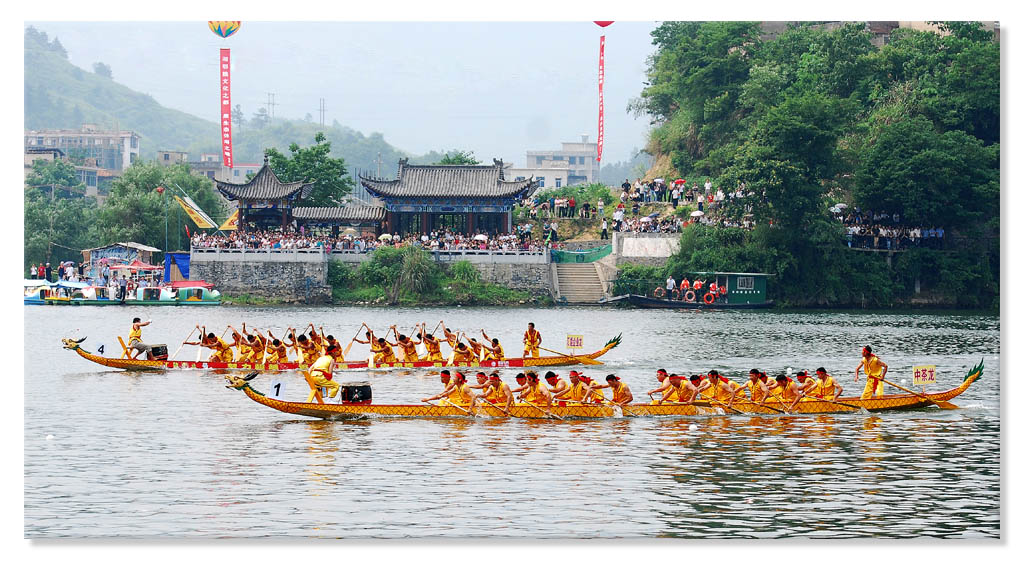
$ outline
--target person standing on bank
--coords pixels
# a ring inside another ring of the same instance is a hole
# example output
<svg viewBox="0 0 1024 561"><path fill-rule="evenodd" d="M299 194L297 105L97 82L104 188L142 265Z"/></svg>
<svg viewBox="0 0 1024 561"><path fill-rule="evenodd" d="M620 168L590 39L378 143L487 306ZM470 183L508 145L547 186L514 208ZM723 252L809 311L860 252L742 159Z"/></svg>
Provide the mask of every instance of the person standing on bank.
<svg viewBox="0 0 1024 561"><path fill-rule="evenodd" d="M884 386L883 381L888 369L887 364L881 361L877 356L873 354L870 346L865 346L862 350L862 359L855 370L855 382L859 380L859 372L863 366L866 377L866 385L861 397L865 399L871 398L873 393L879 397L884 394Z"/></svg>

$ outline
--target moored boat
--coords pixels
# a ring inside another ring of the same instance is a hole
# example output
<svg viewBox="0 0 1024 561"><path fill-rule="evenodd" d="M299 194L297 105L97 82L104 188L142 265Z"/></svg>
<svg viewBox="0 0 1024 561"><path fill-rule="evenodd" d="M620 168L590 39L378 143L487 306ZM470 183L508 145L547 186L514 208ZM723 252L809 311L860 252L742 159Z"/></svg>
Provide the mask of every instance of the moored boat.
<svg viewBox="0 0 1024 561"><path fill-rule="evenodd" d="M835 401L801 400L791 412L784 411L782 404L771 402L761 405L748 401L737 400L731 407L708 401L696 401L692 404L631 404L620 406L558 402L549 408L523 403L515 403L506 411L489 404L481 404L472 411L466 408L450 405L416 404L321 403L293 402L272 398L253 388L249 383L255 376L226 376L231 388L244 392L247 397L260 404L286 413L323 419L340 419L370 416L399 417L506 417L563 419L570 418L681 416L736 414L754 414L758 415L847 413L862 411L875 412L920 409L948 401L960 395L983 375L983 362L970 370L960 385L943 392L924 394L903 393L869 398L841 398Z"/></svg>
<svg viewBox="0 0 1024 561"><path fill-rule="evenodd" d="M596 359L618 345L621 339L620 335L608 341L601 349L588 354L572 355L560 355L520 358L508 358L504 360L458 361L449 364L445 361L392 362L375 364L372 368L367 360L338 362L336 366L338 370L395 369L464 368L523 368L561 366L580 364L602 364ZM300 369L301 365L296 362L273 363L269 364L245 362L212 362L200 360L146 360L106 357L86 351L80 344L85 338L77 340L62 339L65 349L76 351L83 358L110 368L130 370L215 369L269 371L284 371Z"/></svg>

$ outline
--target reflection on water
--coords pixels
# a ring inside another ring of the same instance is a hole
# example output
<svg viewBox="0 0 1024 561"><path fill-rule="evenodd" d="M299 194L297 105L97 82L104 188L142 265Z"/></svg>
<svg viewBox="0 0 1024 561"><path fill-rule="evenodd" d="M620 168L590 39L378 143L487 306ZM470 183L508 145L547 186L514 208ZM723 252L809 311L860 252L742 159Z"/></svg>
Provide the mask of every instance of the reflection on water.
<svg viewBox="0 0 1024 561"><path fill-rule="evenodd" d="M606 365L586 368L595 378L614 371L639 395L656 386L655 368L694 373L714 367L734 375L756 366L770 371L825 366L849 387L860 344L872 344L897 378L916 364L938 364L944 388L957 383L967 368L985 358L985 377L956 402L961 409L869 414L612 418L592 420L489 418L318 420L290 416L258 406L225 386L220 374L196 372L126 374L106 371L53 344L37 348L25 374L25 537L139 536L490 537L1000 537L998 317L921 314L696 313L571 309L502 309L503 323L496 325L494 310L387 310L390 322L405 326L440 315L455 328L486 327L502 340L516 341L526 322L535 321L548 342L581 332L589 349L615 335L608 326L629 326L621 347L606 355ZM209 325L241 322L276 327L322 319L329 334L349 333L379 312L358 309L226 308L215 310L154 309L146 340L176 343L200 318ZM111 326L126 326L132 311L43 308L26 310L26 340L48 341L57 335L44 326L74 324L95 347L117 345ZM424 371L340 373L341 382L371 381L375 402L410 403L439 391L437 374ZM305 396L301 375L274 374L295 400ZM265 388L271 376L261 375L253 384Z"/></svg>

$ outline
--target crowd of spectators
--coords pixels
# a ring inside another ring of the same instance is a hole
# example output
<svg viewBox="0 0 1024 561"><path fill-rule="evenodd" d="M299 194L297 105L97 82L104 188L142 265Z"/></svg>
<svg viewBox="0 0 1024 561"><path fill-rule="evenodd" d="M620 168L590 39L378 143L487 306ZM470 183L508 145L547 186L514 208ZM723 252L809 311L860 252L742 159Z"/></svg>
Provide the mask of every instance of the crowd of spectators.
<svg viewBox="0 0 1024 561"><path fill-rule="evenodd" d="M833 209L834 216L846 226L846 236L848 247L858 248L894 250L910 247L922 247L936 249L944 249L946 234L943 227L925 227L901 223L901 217L897 214L890 215L884 212L863 211L856 207L847 212L845 207Z"/></svg>

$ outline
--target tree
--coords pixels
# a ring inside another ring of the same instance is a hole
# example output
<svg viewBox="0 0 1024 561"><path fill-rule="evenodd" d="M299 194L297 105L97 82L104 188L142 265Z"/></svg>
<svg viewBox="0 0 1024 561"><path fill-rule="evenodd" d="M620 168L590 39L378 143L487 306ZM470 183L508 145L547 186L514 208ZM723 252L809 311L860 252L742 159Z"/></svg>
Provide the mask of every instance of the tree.
<svg viewBox="0 0 1024 561"><path fill-rule="evenodd" d="M110 66L104 63L100 62L95 62L93 66L94 73L98 75L109 79L113 79L112 72Z"/></svg>
<svg viewBox="0 0 1024 561"><path fill-rule="evenodd" d="M233 124L236 128L239 133L241 132L243 125L245 125L247 121L246 120L240 104L236 104L232 110L232 120Z"/></svg>
<svg viewBox="0 0 1024 561"><path fill-rule="evenodd" d="M262 129L267 126L270 122L270 118L266 108L261 107L252 118L252 124L255 129Z"/></svg>
<svg viewBox="0 0 1024 561"><path fill-rule="evenodd" d="M274 148L268 148L265 153L274 172L282 182L304 181L314 183L311 193L304 199L299 200L296 204L300 206L339 206L346 194L350 193L354 184L348 174L344 158L330 158L331 144L324 133L319 132L314 136L315 144L304 149L294 142L288 147L292 157L286 156Z"/></svg>
<svg viewBox="0 0 1024 561"><path fill-rule="evenodd" d="M57 192L49 193L51 190L62 191L65 197L74 194L85 194L85 185L79 181L74 165L68 161L60 160L34 160L32 170L25 180L26 185L39 188L47 187L46 191L55 198Z"/></svg>
<svg viewBox="0 0 1024 561"><path fill-rule="evenodd" d="M436 163L438 165L478 165L482 162L476 159L472 151L454 150L445 153L442 159Z"/></svg>
<svg viewBox="0 0 1024 561"><path fill-rule="evenodd" d="M99 211L94 234L100 244L132 241L160 248L171 249L177 246L177 221L173 221L175 231L167 232L165 224L172 212L177 213L179 207L174 198L180 188L218 224L225 218L226 213L212 187L212 183L208 178L191 174L184 164L165 167L152 162L135 164L113 182L107 203ZM162 194L157 191L157 187L165 187ZM173 241L176 245L166 248Z"/></svg>
<svg viewBox="0 0 1024 561"><path fill-rule="evenodd" d="M77 261L81 259L81 250L96 246L90 232L96 214L96 201L91 198L51 198L50 193L37 189L27 189L24 194L24 257L26 266L32 263L72 260Z"/></svg>

